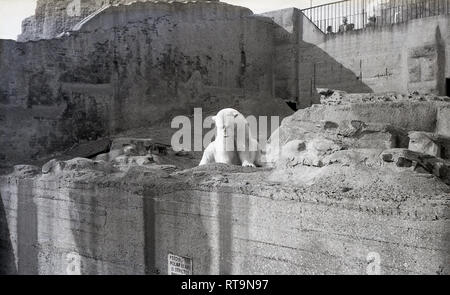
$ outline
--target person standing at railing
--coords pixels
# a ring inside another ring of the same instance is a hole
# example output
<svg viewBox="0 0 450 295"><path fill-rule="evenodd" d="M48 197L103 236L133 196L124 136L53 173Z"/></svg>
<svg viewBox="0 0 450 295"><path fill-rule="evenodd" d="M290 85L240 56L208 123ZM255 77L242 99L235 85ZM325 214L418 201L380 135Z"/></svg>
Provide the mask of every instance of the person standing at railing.
<svg viewBox="0 0 450 295"><path fill-rule="evenodd" d="M340 32L345 32L350 31L354 29L354 24L348 24L348 19L347 17L343 17L343 24L339 26L339 32L342 33Z"/></svg>

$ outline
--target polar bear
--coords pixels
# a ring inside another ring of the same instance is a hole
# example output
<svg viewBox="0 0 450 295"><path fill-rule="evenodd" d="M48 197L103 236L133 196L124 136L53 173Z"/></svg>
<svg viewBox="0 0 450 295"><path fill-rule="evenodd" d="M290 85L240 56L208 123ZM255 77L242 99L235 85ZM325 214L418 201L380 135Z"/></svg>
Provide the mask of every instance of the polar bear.
<svg viewBox="0 0 450 295"><path fill-rule="evenodd" d="M219 111L217 115L212 118L216 126L216 134L215 141L211 142L205 150L201 161L199 165L203 165L211 163L221 163L237 165L241 165L245 167L252 167L261 166L260 157L261 159L261 152L257 140L252 137L249 124L245 117L238 111L230 108Z"/></svg>

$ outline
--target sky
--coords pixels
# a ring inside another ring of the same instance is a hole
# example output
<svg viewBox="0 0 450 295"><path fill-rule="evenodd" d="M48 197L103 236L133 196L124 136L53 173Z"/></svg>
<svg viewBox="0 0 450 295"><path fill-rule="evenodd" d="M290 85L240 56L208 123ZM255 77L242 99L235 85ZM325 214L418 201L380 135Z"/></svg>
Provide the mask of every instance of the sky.
<svg viewBox="0 0 450 295"><path fill-rule="evenodd" d="M36 5L36 0L0 0L0 39L16 39L17 35L21 33L21 23L23 19L34 14L34 12ZM223 2L250 8L253 12L258 13L291 7L305 8L310 6L310 0L223 0ZM313 6L336 1L334 0L312 0Z"/></svg>

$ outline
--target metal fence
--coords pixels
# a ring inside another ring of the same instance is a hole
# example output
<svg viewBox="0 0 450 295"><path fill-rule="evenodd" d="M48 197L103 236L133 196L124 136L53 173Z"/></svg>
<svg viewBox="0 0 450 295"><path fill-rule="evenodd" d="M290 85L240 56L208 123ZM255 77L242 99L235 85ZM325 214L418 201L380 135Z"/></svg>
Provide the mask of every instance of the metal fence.
<svg viewBox="0 0 450 295"><path fill-rule="evenodd" d="M346 0L328 4L316 6L301 11L325 33L336 33L354 30L363 29L369 27L381 26L405 22L409 20L445 14L450 14L450 0Z"/></svg>

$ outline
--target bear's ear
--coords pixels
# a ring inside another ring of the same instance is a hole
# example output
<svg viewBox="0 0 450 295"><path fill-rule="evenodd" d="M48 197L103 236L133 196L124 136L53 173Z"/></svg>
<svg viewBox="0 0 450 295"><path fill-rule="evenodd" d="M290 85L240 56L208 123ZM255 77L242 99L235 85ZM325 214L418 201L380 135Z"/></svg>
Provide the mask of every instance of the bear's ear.
<svg viewBox="0 0 450 295"><path fill-rule="evenodd" d="M216 116L212 116L211 118L213 122L216 122Z"/></svg>

